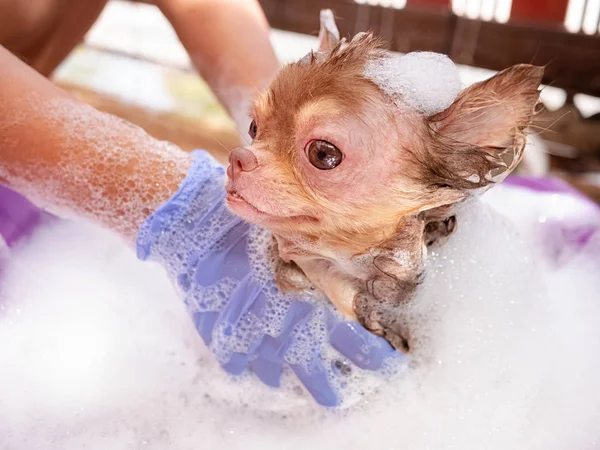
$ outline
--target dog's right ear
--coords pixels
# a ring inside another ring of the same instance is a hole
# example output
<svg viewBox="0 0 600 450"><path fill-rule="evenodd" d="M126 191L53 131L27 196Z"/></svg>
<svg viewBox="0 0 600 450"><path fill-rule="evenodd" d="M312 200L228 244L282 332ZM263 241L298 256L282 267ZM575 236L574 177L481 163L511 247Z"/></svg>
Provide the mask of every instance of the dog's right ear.
<svg viewBox="0 0 600 450"><path fill-rule="evenodd" d="M329 9L325 9L320 11L320 21L319 44L318 51L327 53L331 51L337 44L340 40L340 36L339 31L335 22L335 18L333 12Z"/></svg>

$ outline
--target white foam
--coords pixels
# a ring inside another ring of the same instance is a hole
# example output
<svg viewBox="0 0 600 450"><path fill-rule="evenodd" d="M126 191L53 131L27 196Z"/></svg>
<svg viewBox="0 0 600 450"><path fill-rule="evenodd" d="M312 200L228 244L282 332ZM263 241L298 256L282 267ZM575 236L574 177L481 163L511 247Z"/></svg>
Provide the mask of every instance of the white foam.
<svg viewBox="0 0 600 450"><path fill-rule="evenodd" d="M186 311L160 267L137 261L132 252L111 234L88 225L63 223L39 230L30 243L14 253L2 276L0 304L0 448L15 450L127 449L138 448L164 450L196 448L257 449L362 449L371 447L397 449L589 449L599 443L600 377L600 304L597 293L598 258L590 254L594 247L554 268L539 265L509 223L486 206L460 214L457 231L442 251L432 251L429 275L412 311L417 362L395 381L361 398L352 409L338 412L323 410L294 388L278 391L262 386L249 377L234 381L222 373L195 333ZM486 198L498 208L514 199L499 193L500 199ZM515 212L513 218L526 227L529 217ZM532 210L526 198L519 210Z"/></svg>
<svg viewBox="0 0 600 450"><path fill-rule="evenodd" d="M442 111L451 105L462 88L462 85L458 70L452 61L445 55L429 52L415 52L400 56L391 54L383 58L370 61L366 66L364 74L373 81L389 96L398 104L407 106L426 116L430 116Z"/></svg>

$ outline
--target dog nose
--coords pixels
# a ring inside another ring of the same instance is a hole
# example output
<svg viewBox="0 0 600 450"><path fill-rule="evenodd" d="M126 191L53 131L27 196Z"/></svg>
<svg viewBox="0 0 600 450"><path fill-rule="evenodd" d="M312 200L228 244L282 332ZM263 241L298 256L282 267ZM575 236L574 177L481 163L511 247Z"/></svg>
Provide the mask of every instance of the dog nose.
<svg viewBox="0 0 600 450"><path fill-rule="evenodd" d="M229 159L231 171L231 176L233 179L237 173L244 172L248 172L252 171L258 167L258 161L256 157L253 152L245 148L240 147L236 149L229 155Z"/></svg>

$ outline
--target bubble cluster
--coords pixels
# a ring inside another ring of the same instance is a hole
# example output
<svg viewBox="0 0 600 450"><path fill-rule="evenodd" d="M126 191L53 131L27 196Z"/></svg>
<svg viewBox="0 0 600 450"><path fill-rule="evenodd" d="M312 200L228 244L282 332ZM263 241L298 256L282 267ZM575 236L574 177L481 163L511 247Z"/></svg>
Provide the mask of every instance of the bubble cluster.
<svg viewBox="0 0 600 450"><path fill-rule="evenodd" d="M377 85L394 101L401 107L409 107L426 116L431 116L444 110L451 105L462 88L462 84L458 70L452 61L445 55L429 52L413 52L402 56L392 55L369 61L363 74Z"/></svg>

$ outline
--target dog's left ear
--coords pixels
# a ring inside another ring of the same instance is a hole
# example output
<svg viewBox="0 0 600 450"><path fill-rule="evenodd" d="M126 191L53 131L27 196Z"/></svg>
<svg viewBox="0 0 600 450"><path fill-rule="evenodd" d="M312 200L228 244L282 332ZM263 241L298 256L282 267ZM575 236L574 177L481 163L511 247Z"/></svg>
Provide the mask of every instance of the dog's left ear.
<svg viewBox="0 0 600 450"><path fill-rule="evenodd" d="M327 53L333 49L340 40L340 35L335 20L333 12L329 9L325 9L320 11L320 21L319 44L318 51Z"/></svg>
<svg viewBox="0 0 600 450"><path fill-rule="evenodd" d="M428 119L431 131L441 145L446 167L457 179L479 179L479 187L487 184L492 181L500 181L512 171L520 161L525 144L525 129L529 126L539 99L539 86L542 80L543 68L524 64L520 64L505 70L487 80L473 85L463 91L451 106L444 111ZM468 188L468 184L455 187ZM485 172L492 168L491 173Z"/></svg>

